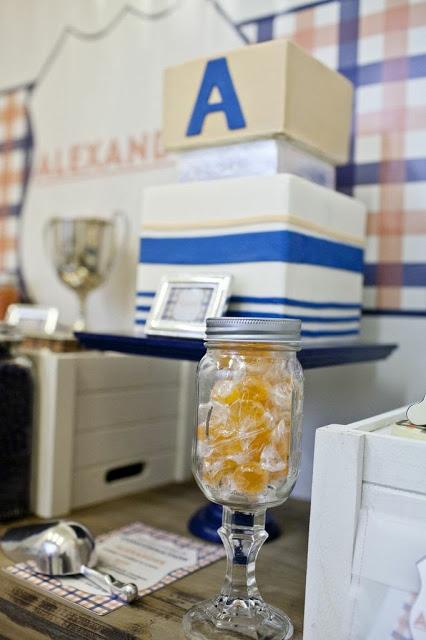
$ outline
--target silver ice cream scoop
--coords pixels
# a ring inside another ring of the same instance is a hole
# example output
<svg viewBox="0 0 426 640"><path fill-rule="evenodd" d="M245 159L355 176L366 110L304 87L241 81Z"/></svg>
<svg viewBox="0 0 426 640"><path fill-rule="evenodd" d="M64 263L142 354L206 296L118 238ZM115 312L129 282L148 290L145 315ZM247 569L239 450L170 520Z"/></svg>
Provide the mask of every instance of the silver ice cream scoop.
<svg viewBox="0 0 426 640"><path fill-rule="evenodd" d="M95 541L90 531L81 524L70 521L53 521L21 526L7 530L0 542L1 550L14 562L27 562L31 560L35 563L37 571L45 575L58 577L81 574L103 590L119 597L129 603L135 600L138 594L137 587L134 583L123 583L111 575L102 572L93 568L97 563Z"/></svg>

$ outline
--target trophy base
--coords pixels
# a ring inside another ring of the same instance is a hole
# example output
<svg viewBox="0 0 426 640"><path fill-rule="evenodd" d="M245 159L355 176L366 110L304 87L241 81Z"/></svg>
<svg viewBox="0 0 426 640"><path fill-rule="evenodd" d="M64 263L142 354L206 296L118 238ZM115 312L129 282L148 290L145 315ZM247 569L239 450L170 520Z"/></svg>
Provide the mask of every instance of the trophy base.
<svg viewBox="0 0 426 640"><path fill-rule="evenodd" d="M261 598L244 600L238 599L231 600L220 595L213 599L204 601L193 607L185 614L183 621L183 628L186 638L193 640L235 640L239 639L264 640L290 640L293 636L293 626L289 617L283 612L266 604Z"/></svg>
<svg viewBox="0 0 426 640"><path fill-rule="evenodd" d="M72 330L74 332L82 332L86 330L87 328L85 320L81 318L78 318L73 325Z"/></svg>

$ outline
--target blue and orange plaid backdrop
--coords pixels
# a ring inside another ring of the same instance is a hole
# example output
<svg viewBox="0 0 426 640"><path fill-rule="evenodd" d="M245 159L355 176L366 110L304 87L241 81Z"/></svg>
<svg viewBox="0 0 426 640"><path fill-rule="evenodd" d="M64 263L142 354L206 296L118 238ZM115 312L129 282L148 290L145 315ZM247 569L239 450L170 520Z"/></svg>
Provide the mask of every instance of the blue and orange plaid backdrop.
<svg viewBox="0 0 426 640"><path fill-rule="evenodd" d="M426 91L426 2L422 0L316 0L289 11L234 25L248 43L283 37L292 39L328 65L339 70L351 80L356 87L351 158L349 165L338 169L338 189L363 200L369 208L365 277L364 311L372 313L405 313L426 314ZM30 172L33 142L27 104L31 86L0 92L0 272L17 270L17 222L22 206Z"/></svg>
<svg viewBox="0 0 426 640"><path fill-rule="evenodd" d="M354 121L350 163L337 171L337 189L365 201L369 211L365 275L364 312L426 313L426 21L426 2L415 0L322 0L304 4L291 11L236 25L249 43L282 37L291 39L329 66L338 70L351 80L355 87Z"/></svg>
<svg viewBox="0 0 426 640"><path fill-rule="evenodd" d="M18 270L18 223L23 204L31 167L33 140L27 103L31 87L27 86L6 91L0 91L0 273L9 273L16 274Z"/></svg>

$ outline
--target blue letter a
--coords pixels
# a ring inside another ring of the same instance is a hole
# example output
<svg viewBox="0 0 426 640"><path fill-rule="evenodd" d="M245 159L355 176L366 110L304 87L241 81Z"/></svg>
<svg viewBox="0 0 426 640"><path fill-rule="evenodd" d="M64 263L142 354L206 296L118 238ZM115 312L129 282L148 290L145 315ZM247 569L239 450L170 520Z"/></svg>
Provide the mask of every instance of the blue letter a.
<svg viewBox="0 0 426 640"><path fill-rule="evenodd" d="M194 107L187 130L186 135L189 136L199 135L202 130L205 118L210 112L223 111L226 117L228 128L231 130L244 128L246 124L232 80L229 71L226 59L223 57L208 61L200 88ZM214 88L218 89L222 99L220 102L213 103L209 103L210 96Z"/></svg>

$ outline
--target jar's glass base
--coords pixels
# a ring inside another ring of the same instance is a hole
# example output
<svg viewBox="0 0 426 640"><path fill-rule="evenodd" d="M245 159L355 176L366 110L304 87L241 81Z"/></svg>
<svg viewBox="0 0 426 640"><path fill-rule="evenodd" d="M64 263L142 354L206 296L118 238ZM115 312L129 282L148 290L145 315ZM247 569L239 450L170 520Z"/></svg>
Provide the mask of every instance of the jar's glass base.
<svg viewBox="0 0 426 640"><path fill-rule="evenodd" d="M293 626L291 621L285 613L266 604L262 599L232 600L223 596L218 596L214 599L204 601L193 607L185 614L183 621L183 628L186 638L193 640L235 640L239 639L264 640L290 640L293 636Z"/></svg>

